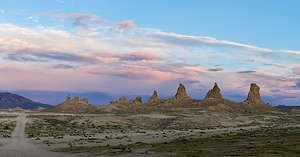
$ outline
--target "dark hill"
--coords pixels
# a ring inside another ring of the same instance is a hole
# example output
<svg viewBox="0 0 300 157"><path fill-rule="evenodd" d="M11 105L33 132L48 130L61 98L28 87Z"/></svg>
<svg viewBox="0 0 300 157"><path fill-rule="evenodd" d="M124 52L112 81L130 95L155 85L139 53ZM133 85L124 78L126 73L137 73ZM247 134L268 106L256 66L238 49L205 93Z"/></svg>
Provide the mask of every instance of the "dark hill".
<svg viewBox="0 0 300 157"><path fill-rule="evenodd" d="M35 109L39 107L42 107L47 108L51 107L51 105L43 104L44 103L35 102L29 99L22 96L10 93L4 92L5 93L0 93L0 109L6 109L18 107L25 109Z"/></svg>
<svg viewBox="0 0 300 157"><path fill-rule="evenodd" d="M299 109L300 111L300 106L291 106L281 105L277 105L279 106L274 106L277 108L283 111L289 111L293 109Z"/></svg>

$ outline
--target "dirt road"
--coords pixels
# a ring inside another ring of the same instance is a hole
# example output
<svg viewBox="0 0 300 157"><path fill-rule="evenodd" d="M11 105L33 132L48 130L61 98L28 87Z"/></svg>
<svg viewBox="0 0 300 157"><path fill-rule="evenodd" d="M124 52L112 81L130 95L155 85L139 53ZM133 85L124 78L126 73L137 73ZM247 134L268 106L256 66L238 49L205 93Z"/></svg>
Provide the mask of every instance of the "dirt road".
<svg viewBox="0 0 300 157"><path fill-rule="evenodd" d="M0 157L76 157L73 155L65 154L52 152L45 150L42 149L30 143L26 138L24 133L26 122L26 115L23 113L19 113L19 114L16 121L16 127L13 132L11 138L6 145L5 145L1 148L0 149Z"/></svg>

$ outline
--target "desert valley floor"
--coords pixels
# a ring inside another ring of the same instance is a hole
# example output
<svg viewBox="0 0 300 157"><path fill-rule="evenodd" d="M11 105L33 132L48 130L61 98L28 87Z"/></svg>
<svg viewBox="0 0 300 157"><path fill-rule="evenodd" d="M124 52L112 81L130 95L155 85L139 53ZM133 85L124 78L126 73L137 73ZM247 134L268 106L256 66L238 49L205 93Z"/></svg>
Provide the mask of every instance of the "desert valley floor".
<svg viewBox="0 0 300 157"><path fill-rule="evenodd" d="M178 109L171 112L164 112L132 114L71 114L36 112L1 112L1 143L0 156L24 157L47 156L114 156L298 156L300 153L300 114L280 111L274 111L263 113L243 113L228 113L208 112L198 111L195 109Z"/></svg>
<svg viewBox="0 0 300 157"><path fill-rule="evenodd" d="M274 107L262 101L260 97L259 88L256 84L251 84L247 99L242 102L234 102L223 98L216 83L203 100L192 99L188 96L184 86L180 84L175 96L168 99L159 99L156 90L148 101L144 104L140 97L128 101L123 97L116 101L111 101L109 105L94 106L88 103L88 99L76 97L72 99L69 95L64 103L48 108L38 108L34 110L26 110L19 108L4 110L0 113L0 156L11 157L69 157L118 156L122 157L141 156L157 157L164 156L192 157L197 156L300 156L300 111L298 107L290 108Z"/></svg>

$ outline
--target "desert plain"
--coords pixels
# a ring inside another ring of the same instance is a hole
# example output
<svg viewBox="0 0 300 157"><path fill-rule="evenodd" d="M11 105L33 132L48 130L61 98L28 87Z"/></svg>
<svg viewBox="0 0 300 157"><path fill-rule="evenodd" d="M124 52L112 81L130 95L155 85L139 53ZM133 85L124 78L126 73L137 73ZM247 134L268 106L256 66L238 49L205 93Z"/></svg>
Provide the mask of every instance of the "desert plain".
<svg viewBox="0 0 300 157"><path fill-rule="evenodd" d="M192 100L187 96L184 86L180 85L175 96L166 100L158 100L156 91L147 103L142 104L139 98L128 101L124 97L112 102L108 105L95 107L88 104L87 100L82 102L77 98L72 99L68 96L66 101L50 109L24 110L3 110L0 114L1 127L0 156L23 157L54 156L58 157L63 156L69 157L116 156L124 157L139 156L147 156L151 157L170 156L257 156L300 156L300 113L298 109L281 109L262 102L259 93L259 87L253 84L250 89L248 97L244 102L236 103L222 98L218 87L215 83L214 88L208 92L206 98L202 100ZM74 107L79 112L74 112ZM71 112L67 112L69 108Z"/></svg>

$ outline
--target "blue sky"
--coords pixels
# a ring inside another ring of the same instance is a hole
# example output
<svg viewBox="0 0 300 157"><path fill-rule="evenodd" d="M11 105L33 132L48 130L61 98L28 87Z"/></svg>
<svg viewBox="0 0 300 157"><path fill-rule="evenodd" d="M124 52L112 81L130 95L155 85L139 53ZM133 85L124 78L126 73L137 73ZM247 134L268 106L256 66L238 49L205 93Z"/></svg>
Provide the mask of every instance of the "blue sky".
<svg viewBox="0 0 300 157"><path fill-rule="evenodd" d="M72 0L41 1L37 0L20 1L14 0L2 0L0 4L0 71L8 77L0 79L2 90L37 90L80 91L100 91L118 94L150 94L154 88L158 89L162 95L171 95L178 83L183 82L188 86L191 95L203 96L215 81L219 83L227 97L243 97L247 94L249 83L256 82L262 86L262 94L276 104L287 104L298 105L300 90L300 47L299 43L300 29L300 1L258 0L240 1L234 0L220 1L210 1L191 0L187 1L173 0L160 1L132 0L97 0L92 1ZM44 85L45 80L50 85ZM31 77L39 74L43 74L36 77Z"/></svg>
<svg viewBox="0 0 300 157"><path fill-rule="evenodd" d="M130 19L134 21L138 26L143 27L157 28L163 31L191 35L197 35L217 37L218 39L227 40L245 43L277 49L300 49L300 46L297 40L300 34L299 28L300 24L299 20L300 16L299 8L300 2L296 0L283 1L277 0L259 0L243 1L229 0L225 1L215 0L190 0L186 2L179 0L154 1L138 0L91 0L87 2L83 0L65 0L47 1L31 0L25 1L11 0L7 1L5 0L1 2L1 9L4 9L12 19L7 17L1 20L11 20L20 24L26 24L20 18L15 17L14 13L21 12L28 15L37 15L41 12L50 11L54 12L73 13L75 12L100 15L101 17L115 21L120 21Z"/></svg>

